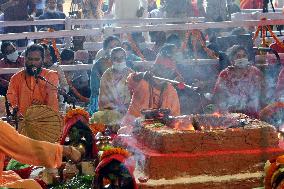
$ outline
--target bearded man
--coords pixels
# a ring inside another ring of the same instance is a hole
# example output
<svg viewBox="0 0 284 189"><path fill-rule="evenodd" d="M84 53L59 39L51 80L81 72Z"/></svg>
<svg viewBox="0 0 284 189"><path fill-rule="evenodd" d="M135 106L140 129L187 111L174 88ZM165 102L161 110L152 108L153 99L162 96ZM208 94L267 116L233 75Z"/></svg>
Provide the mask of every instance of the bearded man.
<svg viewBox="0 0 284 189"><path fill-rule="evenodd" d="M171 44L167 44L161 49L157 59L156 59L155 63L150 72L144 72L130 74L127 80L128 85L129 89L132 93L132 98L126 115L123 121L123 125L128 126L133 126L134 120L138 117L142 117L141 110L146 109L157 109L162 108L171 110L171 115L175 116L180 115L180 107L179 98L176 90L173 85L167 82L158 79L152 76L165 78L170 79L174 79L179 80L179 77L178 77L175 63L173 59L169 58L169 54L173 54L175 50L175 46ZM123 132L124 128L119 131ZM128 128L129 130L131 133L131 129Z"/></svg>
<svg viewBox="0 0 284 189"><path fill-rule="evenodd" d="M43 68L42 69L44 58L44 48L40 45L36 44L29 46L25 52L25 69L19 72L12 76L8 89L7 93L7 97L13 108L14 107L18 107L21 114L25 114L27 108L33 105L45 105L49 106L56 111L58 111L58 103L57 90L56 86L59 84L57 72ZM43 77L52 84L50 84L45 81L41 80L38 76Z"/></svg>

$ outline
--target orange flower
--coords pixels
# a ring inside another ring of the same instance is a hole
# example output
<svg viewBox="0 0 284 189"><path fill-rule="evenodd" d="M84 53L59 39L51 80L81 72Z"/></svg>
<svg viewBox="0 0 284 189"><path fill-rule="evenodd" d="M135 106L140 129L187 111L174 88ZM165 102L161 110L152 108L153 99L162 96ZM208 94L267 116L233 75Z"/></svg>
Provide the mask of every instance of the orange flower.
<svg viewBox="0 0 284 189"><path fill-rule="evenodd" d="M77 109L72 109L68 111L64 118L64 122L66 123L69 119L75 117L73 116L79 115L83 116L83 117L87 119L85 120L89 120L90 117L88 111L87 113L84 109L80 108L75 108Z"/></svg>
<svg viewBox="0 0 284 189"><path fill-rule="evenodd" d="M92 123L94 124L90 124L89 126L95 136L98 132L104 132L106 130L106 126L104 124L100 123Z"/></svg>
<svg viewBox="0 0 284 189"><path fill-rule="evenodd" d="M104 151L101 157L101 161L102 160L105 158L115 154L119 154L125 157L126 158L130 157L131 156L130 152L129 152L126 150L122 148L112 148L108 150L106 150Z"/></svg>

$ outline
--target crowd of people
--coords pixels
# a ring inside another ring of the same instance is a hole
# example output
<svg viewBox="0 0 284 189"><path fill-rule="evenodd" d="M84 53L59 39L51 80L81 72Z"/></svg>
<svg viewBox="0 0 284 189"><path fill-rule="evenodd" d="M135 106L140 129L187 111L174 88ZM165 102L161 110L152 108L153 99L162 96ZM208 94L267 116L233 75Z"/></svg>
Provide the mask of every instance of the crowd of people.
<svg viewBox="0 0 284 189"><path fill-rule="evenodd" d="M221 52L220 44L215 40L223 35L221 30L208 30L204 31L195 30L186 32L173 32L155 31L147 33L136 32L128 34L104 36L102 49L95 53L86 51L83 45L86 40L86 36L74 36L72 40L73 46L69 48L58 49L54 43L58 42L63 43L62 39L54 40L46 39L33 41L33 44L26 47L23 52L19 52L17 48L26 45L26 40L10 41L1 41L0 68L24 68L15 74L0 74L0 95L6 96L12 107L17 107L19 116L24 116L28 108L34 105L47 105L57 112L65 113L67 103L83 107L89 112L94 122L109 125L120 125L118 133L131 133L135 123L135 119L142 116L141 111L147 109L169 109L172 116L177 116L189 111L182 111L202 107L193 113L234 112L243 113L255 118L261 118L261 110L271 103L282 102L284 97L284 70L278 70L280 77L267 80L270 76L257 67L251 58L255 56L246 44L235 44ZM101 18L102 11L105 10L105 15L111 14L115 6L114 17L124 19L143 17L176 17L203 16L210 21L222 21L230 19L230 14L241 10L234 2L225 4L220 1L208 1L206 12L202 1L193 2L185 0L173 0L161 1L158 7L155 0L130 0L131 4L126 0L121 1L109 0L110 5L105 7L101 4L82 0L84 18ZM25 163L55 167L61 165L62 155L76 161L80 159L77 150L71 147L32 140L19 134L8 124L0 120L0 127L8 127L0 130L0 135L3 140L0 144L0 161L6 154ZM21 20L32 20L35 15L40 19L62 19L66 17L62 9L63 1L55 0L38 1L28 0L0 0L0 11L4 13L4 21ZM188 84L188 77L179 65L188 65L189 61L198 59L217 59L219 71L216 76L207 76L213 85L205 85L205 81L197 80ZM64 71L60 65L78 65L80 64L92 64L92 70ZM30 27L4 27L4 33L17 33L35 30ZM252 4L247 1L241 1L240 8L262 8L262 1ZM247 29L239 28L231 31L225 30L230 35L251 34ZM5 178L13 178L9 172L4 172L0 178L0 182L2 186L10 182ZM53 25L52 30L64 30L64 25ZM37 30L47 30L47 26L39 26ZM25 144L21 150L15 148L21 144ZM274 49L281 52L281 46ZM268 89L268 81L273 87ZM0 163L0 176L3 167ZM153 64L144 63L152 60ZM206 108L213 105L213 109ZM151 43L147 41L150 36ZM14 181L19 179L14 176ZM3 177L6 174L10 176Z"/></svg>
<svg viewBox="0 0 284 189"><path fill-rule="evenodd" d="M156 78L164 78L174 80L178 82L188 82L188 76L183 75L178 65L188 59L219 59L220 74L217 79L212 77L211 81L217 80L215 86L210 86L205 89L201 80L191 84L200 88L201 92L212 93L211 103L216 104L216 111L233 111L244 112L257 117L258 112L266 105L265 76L249 59L254 56L248 46L235 46L221 51L220 46L217 41L217 37L222 37L222 30L208 30L204 31L195 30L186 32L170 32L156 31L145 33L136 32L128 34L109 36L103 40L103 48L95 53L85 50L83 45L86 40L86 36L73 36L73 48L57 49L56 44L57 40L35 40L33 45L28 47L21 53L17 52L18 41L2 41L0 68L7 68L25 67L25 69L12 76L12 74L4 74L0 75L1 95L7 96L11 104L18 107L22 115L30 105L45 104L50 106L57 111L64 111L66 103L75 103L88 108L89 113L97 120L101 120L102 111L118 112L120 118L127 117L139 117L141 109L150 108L170 108L174 115L182 113L179 100L173 100L178 98L191 99L190 95L186 96L179 88ZM130 18L147 16L154 17L173 17L192 16L203 16L214 21L229 20L228 15L217 14L210 16L210 11L213 6L219 11L224 8L226 14L231 14L232 7L237 6L235 2L229 2L221 6L220 1L209 1L205 12L203 1L192 2L184 0L184 5L177 10L178 5L174 6L172 1L161 1L159 6L152 0L144 1L140 0L132 1L133 6L129 4L136 14L124 11L123 2L111 0L105 9L101 1L93 5L93 14L98 14L98 9L110 15L115 6L114 16L118 18ZM25 1L10 0L1 2L1 10L4 14L4 20L15 20L19 18L32 18L28 15L37 14L39 19L55 19L66 18L62 10L62 2L54 0L38 1ZM59 65L76 65L83 64L93 64L91 71L63 71ZM277 93L270 102L281 99L283 74L280 74L276 89ZM247 1L241 1L240 8L259 8L262 2L249 6ZM9 10L13 7L21 8L26 11L19 11L26 16L14 14L12 19ZM250 32L242 28L232 30L231 35L250 34ZM134 61L154 61L154 65L150 68ZM55 30L62 30L65 26L59 25L50 26ZM38 30L46 30L46 26L39 26ZM140 96L141 91L146 91L147 88L151 89ZM11 32L9 27L5 27L5 32ZM181 106L188 108L184 102ZM147 41L150 36L151 44ZM239 11L239 7L233 9Z"/></svg>

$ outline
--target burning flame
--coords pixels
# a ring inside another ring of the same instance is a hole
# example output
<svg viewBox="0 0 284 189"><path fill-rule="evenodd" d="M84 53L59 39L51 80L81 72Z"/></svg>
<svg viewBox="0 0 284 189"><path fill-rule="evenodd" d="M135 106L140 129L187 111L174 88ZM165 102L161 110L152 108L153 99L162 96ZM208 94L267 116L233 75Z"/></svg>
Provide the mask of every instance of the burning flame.
<svg viewBox="0 0 284 189"><path fill-rule="evenodd" d="M190 130L194 131L195 130L192 124L190 123L185 123L184 121L180 120L176 121L173 125L173 128L177 130Z"/></svg>

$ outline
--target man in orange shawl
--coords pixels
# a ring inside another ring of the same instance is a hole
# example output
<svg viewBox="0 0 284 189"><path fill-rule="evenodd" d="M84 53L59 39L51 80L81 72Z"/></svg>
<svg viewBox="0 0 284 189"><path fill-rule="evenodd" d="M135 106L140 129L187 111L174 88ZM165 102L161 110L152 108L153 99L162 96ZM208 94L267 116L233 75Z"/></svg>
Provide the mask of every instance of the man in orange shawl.
<svg viewBox="0 0 284 189"><path fill-rule="evenodd" d="M32 45L28 47L25 53L25 69L13 75L9 84L7 95L9 101L13 107L19 107L19 113L23 114L26 112L27 108L33 105L45 105L49 106L57 112L59 108L58 106L57 87L59 82L57 72L50 70L42 68L44 57L44 48L40 45ZM38 78L40 76L46 78L51 84L48 83Z"/></svg>
<svg viewBox="0 0 284 189"><path fill-rule="evenodd" d="M39 141L31 139L20 134L10 125L0 119L0 136L1 140L0 145L0 187L16 188L33 189L41 189L41 187L35 180L29 179L24 180L18 175L12 171L3 171L4 165L4 160L6 155L13 158L22 163L39 166L44 166L50 168L55 168L61 166L63 156L68 158L74 161L78 161L81 156L80 152L73 147L64 146L43 141Z"/></svg>
<svg viewBox="0 0 284 189"><path fill-rule="evenodd" d="M176 116L180 114L180 107L179 98L176 89L170 83L159 80L154 78L146 72L147 73L138 73L130 74L127 80L129 86L129 90L133 93L131 101L126 115L123 122L124 125L131 126L133 123L134 119L141 116L141 109L163 108L167 108L171 110L171 115ZM165 45L161 50L155 63L153 67L152 71L155 76L171 79L177 78L177 72L174 61L170 59L168 55L173 53L172 50L171 45ZM159 61L162 57L164 61ZM169 50L170 52L166 51Z"/></svg>

